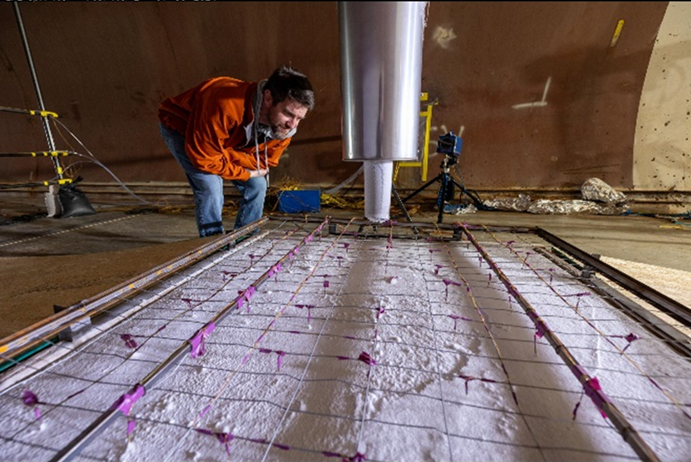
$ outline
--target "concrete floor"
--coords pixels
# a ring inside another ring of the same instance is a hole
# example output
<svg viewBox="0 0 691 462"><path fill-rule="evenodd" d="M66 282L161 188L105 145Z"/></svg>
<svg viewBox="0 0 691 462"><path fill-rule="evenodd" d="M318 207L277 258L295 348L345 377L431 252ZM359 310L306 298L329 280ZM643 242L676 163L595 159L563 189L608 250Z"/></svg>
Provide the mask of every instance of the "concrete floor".
<svg viewBox="0 0 691 462"><path fill-rule="evenodd" d="M89 216L60 219L46 217L42 197L0 197L0 291L2 324L0 334L2 338L53 314L53 305L70 306L170 260L208 241L198 238L190 201L180 206L156 210L137 207L119 207L91 202L98 213ZM480 212L470 214L444 216L444 223L462 222L491 225L541 227L587 252L617 259L681 271L691 271L691 228L667 219L637 216L545 215L511 212ZM323 209L319 215L362 218L362 211ZM429 208L413 214L413 221L435 222L438 215ZM225 218L226 228L231 229L235 213L231 208ZM691 278L679 284L691 287ZM655 281L640 280L654 287ZM399 221L405 221L400 217L392 216Z"/></svg>

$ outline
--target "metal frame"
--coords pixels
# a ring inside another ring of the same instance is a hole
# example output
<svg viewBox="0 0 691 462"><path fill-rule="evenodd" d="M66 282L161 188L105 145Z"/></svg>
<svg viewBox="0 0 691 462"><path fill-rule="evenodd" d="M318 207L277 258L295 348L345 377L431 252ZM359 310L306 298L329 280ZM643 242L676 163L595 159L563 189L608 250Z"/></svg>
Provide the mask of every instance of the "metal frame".
<svg viewBox="0 0 691 462"><path fill-rule="evenodd" d="M269 218L263 219L218 239L73 307L11 337L0 346L0 352L15 355L53 335L84 318L95 315L120 303L122 299L158 282L172 274L195 263L234 241L238 237L254 230L268 222ZM349 225L374 227L375 234L366 233L368 237L387 237L376 233L376 227L391 227L389 237L393 237L393 227L452 231L455 241L463 234L478 250L517 301L521 305L545 336L557 353L572 370L583 386L587 387L591 379L554 333L546 328L538 314L522 296L512 289L512 285L475 238L469 230L491 231L490 227L464 224L449 225L426 223L374 223L364 220L360 221L307 216L303 218L289 217L270 217L274 220L321 224L310 233L311 237L329 223L329 233L335 232L337 223L346 225L339 234L344 234ZM621 272L563 240L540 228L494 227L494 231L528 232L534 234L585 263L587 269L593 269L665 312L686 326L691 325L691 310L677 302ZM119 416L120 409L114 404L111 408L104 412L55 456L52 461L71 460ZM613 403L605 400L602 409L643 461L658 461L657 457ZM185 341L152 371L138 383L135 387L149 387L179 362L192 347L190 341ZM207 325L218 323L237 305L242 295L220 310ZM272 275L273 267L251 284L257 288ZM650 329L650 325L644 325L655 334L664 338L668 332L664 329ZM292 255L292 251L280 259L278 263L285 261ZM599 290L612 294L599 285ZM680 351L688 356L688 348ZM308 242L306 237L298 247ZM621 297L612 297L617 301L621 301ZM631 315L632 311L627 308L626 313ZM634 309L634 314L642 314ZM653 324L660 325L662 321Z"/></svg>
<svg viewBox="0 0 691 462"><path fill-rule="evenodd" d="M41 112L40 114L49 149L51 151L55 151L55 145L51 130L48 121L48 117L52 117L54 113L50 113L45 110L45 106L43 100L41 91L28 42L19 8L19 2L13 2L14 9L17 22L25 52L38 101ZM57 158L52 157L54 167L60 179L63 179L63 170Z"/></svg>
<svg viewBox="0 0 691 462"><path fill-rule="evenodd" d="M681 323L687 327L691 327L691 309L632 277L622 272L556 236L543 229L536 227L534 232L540 237L585 263L609 279L615 282L638 296Z"/></svg>
<svg viewBox="0 0 691 462"><path fill-rule="evenodd" d="M220 236L213 241L131 279L126 281L115 287L69 307L62 311L14 334L0 341L0 354L6 357L14 358L46 342L60 333L79 321L95 316L122 303L125 298L130 297L155 284L177 272L194 264L227 245L232 245L237 238L248 234L268 222L268 218L263 218L258 221L230 233Z"/></svg>

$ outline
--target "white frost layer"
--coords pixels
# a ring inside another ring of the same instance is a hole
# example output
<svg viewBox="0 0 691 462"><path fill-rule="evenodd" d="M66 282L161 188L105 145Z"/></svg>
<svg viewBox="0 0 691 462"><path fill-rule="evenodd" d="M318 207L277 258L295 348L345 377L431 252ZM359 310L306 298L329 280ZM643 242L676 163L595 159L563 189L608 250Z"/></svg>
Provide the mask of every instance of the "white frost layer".
<svg viewBox="0 0 691 462"><path fill-rule="evenodd" d="M188 354L133 405L130 417L137 420L133 432L127 436L127 417L122 414L78 455L76 460L163 461L273 461L336 460L334 453L353 459L358 451L368 460L530 461L535 460L639 460L633 450L583 392L583 387L516 302L469 242L446 243L406 240L362 239L326 235L304 246L255 292L248 309L233 309L206 340L207 353L195 359ZM3 461L48 460L90 424L249 285L295 247L306 231L287 238L285 226L250 248L243 249L179 287L30 380L0 394L0 434ZM514 244L524 261L502 244L483 242L491 257L569 350L663 461L687 461L691 440L691 422L683 412L691 401L691 364L531 247ZM20 398L25 389L37 394L42 420ZM121 334L131 334L140 345L135 353L124 343ZM373 366L359 358L365 352L375 361ZM625 337L631 333L640 337L629 344ZM226 447L222 434L233 435ZM579 401L577 420L572 415ZM214 436L194 429L220 433Z"/></svg>
<svg viewBox="0 0 691 462"><path fill-rule="evenodd" d="M369 220L375 222L383 222L389 220L390 216L391 194L392 189L393 161L365 161L364 164L365 194L365 217Z"/></svg>

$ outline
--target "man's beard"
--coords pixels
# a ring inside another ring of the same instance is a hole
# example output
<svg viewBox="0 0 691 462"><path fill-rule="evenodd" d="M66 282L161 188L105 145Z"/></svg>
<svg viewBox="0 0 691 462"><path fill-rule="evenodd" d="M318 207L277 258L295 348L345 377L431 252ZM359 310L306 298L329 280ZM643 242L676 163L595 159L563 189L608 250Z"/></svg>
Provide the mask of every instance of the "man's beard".
<svg viewBox="0 0 691 462"><path fill-rule="evenodd" d="M271 135L272 139L279 140L283 140L287 138L290 133L290 130L285 130L282 132L278 130L280 130L278 126L276 125L272 125L271 128Z"/></svg>
<svg viewBox="0 0 691 462"><path fill-rule="evenodd" d="M273 105L270 110L268 115L270 130L271 128L271 138L277 140L283 140L287 138L291 134L292 130L286 127L286 128L281 129L277 123L275 123L275 120L280 120L277 114L274 120L274 111L278 110L276 105Z"/></svg>

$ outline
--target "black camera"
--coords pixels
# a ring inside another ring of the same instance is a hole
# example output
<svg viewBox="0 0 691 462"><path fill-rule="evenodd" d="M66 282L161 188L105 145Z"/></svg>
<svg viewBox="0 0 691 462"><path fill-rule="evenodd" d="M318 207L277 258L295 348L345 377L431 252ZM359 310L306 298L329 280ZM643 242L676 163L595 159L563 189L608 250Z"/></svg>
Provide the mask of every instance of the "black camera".
<svg viewBox="0 0 691 462"><path fill-rule="evenodd" d="M462 145L462 139L454 134L451 130L449 133L440 136L438 140L436 152L442 154L452 157L456 157L460 156L461 149Z"/></svg>

